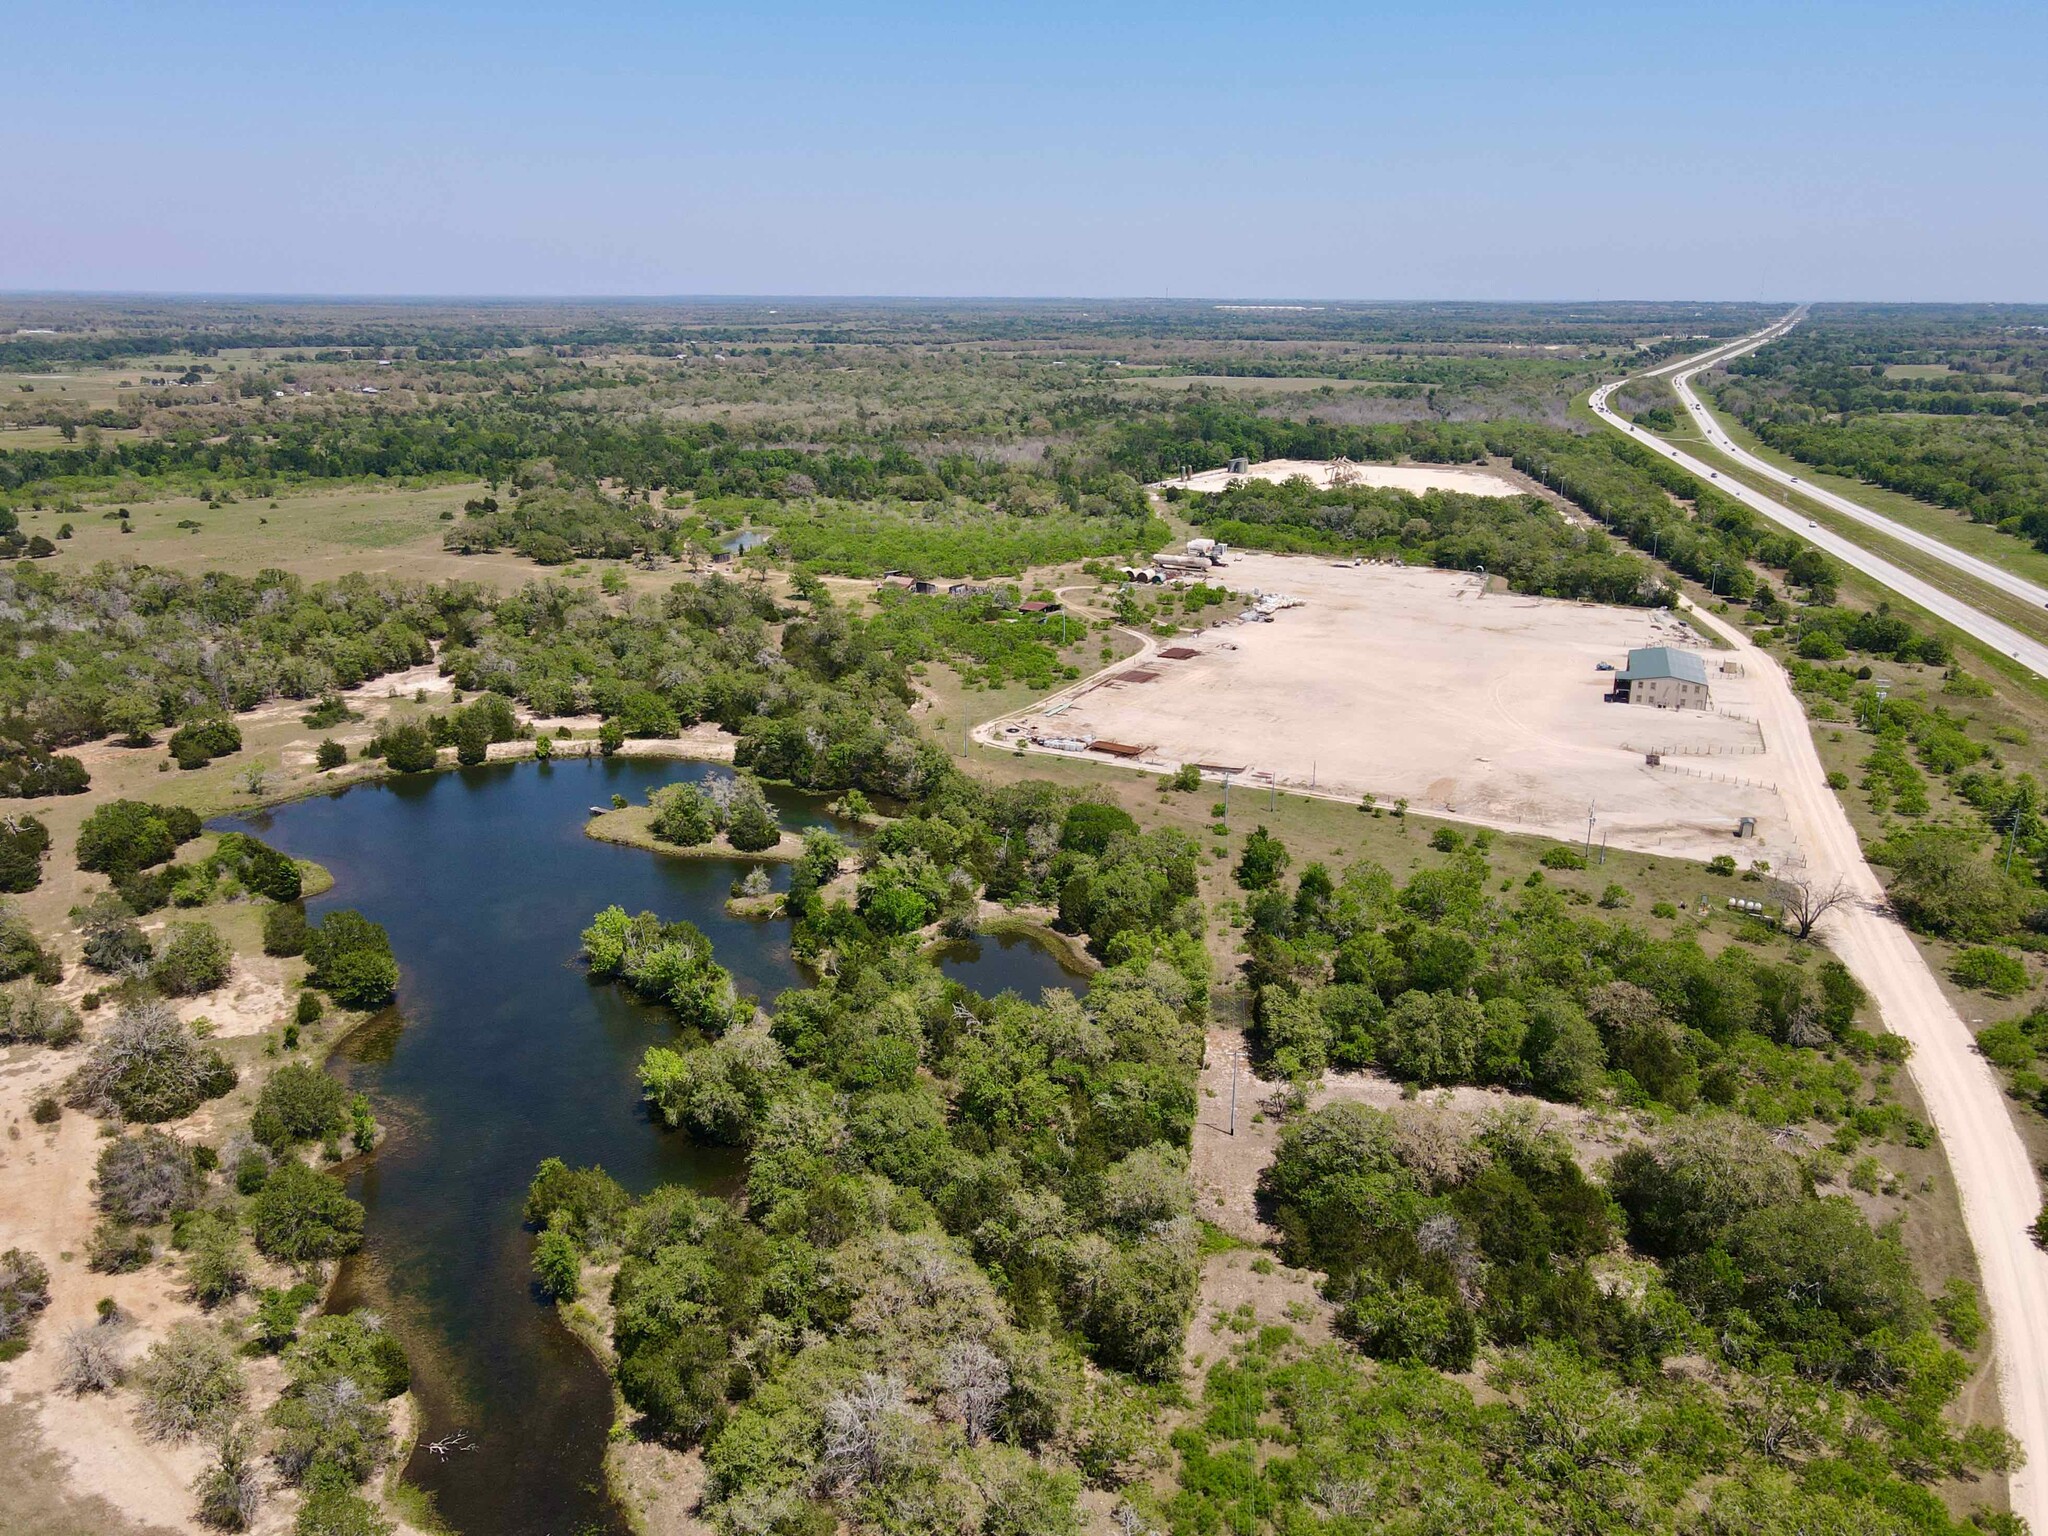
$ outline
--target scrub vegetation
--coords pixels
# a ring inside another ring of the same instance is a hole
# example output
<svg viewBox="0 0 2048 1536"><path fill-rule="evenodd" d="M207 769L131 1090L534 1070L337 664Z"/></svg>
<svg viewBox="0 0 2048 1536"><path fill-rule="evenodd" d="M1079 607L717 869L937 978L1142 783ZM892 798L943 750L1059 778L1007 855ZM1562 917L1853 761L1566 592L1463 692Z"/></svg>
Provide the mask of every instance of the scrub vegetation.
<svg viewBox="0 0 2048 1536"><path fill-rule="evenodd" d="M342 905L306 910L319 872L202 816L360 777L571 751L730 750L732 771L650 794L644 843L757 859L731 910L780 924L808 984L753 998L695 924L618 905L588 914L581 947L594 984L629 989L667 1022L636 1072L648 1119L729 1158L730 1186L638 1188L547 1156L525 1198L535 1284L602 1353L626 1409L615 1453L646 1453L719 1533L1133 1533L1994 1531L2013 1447L1989 1416L1976 1296L1925 1121L1854 979L1804 934L1673 903L1699 883L1780 901L1768 870L1672 873L1349 805L1271 800L1255 832L1192 771L1132 798L1090 764L1019 761L958 740L984 689L1034 694L1235 602L1220 586L1117 594L1116 566L1195 531L1244 547L1479 570L1527 593L1653 608L1702 589L1788 657L1902 916L1940 947L1945 972L2016 1016L1983 1037L2018 1094L2048 1100L2048 1032L2031 989L2048 853L2026 720L1935 625L1877 603L1806 543L1568 410L1588 384L1772 319L1750 306L1350 306L1254 314L1193 305L363 307L130 302L0 340L0 558L0 876L0 1044L48 1081L22 1136L90 1114L93 1183L68 1255L0 1250L0 1353L51 1350L50 1380L204 1466L183 1505L211 1527L380 1532L409 1366L382 1318L315 1305L366 1226L336 1168L377 1145L375 1113L307 1048L403 999L407 935ZM1143 487L1238 456L1483 464L1529 488L1513 498L1250 482L1212 497ZM986 998L944 979L932 946L987 931L997 911L1084 950L1095 969L1070 989ZM1945 389L1881 356L1824 357L1913 400L1970 400L1939 428L2025 434L2030 351L2004 357L1984 332L1968 344L2013 387ZM1235 1196L1196 1178L1218 1135L1202 1073L1239 1043L1257 1076ZM1792 431L1900 406L1855 387L1795 422L1819 384L1799 367L1741 382ZM1288 1296L1285 1328L1209 1302L1247 1243L1253 1299ZM829 793L854 833L784 829L775 786ZM92 1285L131 1296L168 1274L176 1294L57 1331L40 1314L91 1317ZM275 1017L239 1034L210 1025L247 987ZM2002 527L2011 479L1967 470ZM233 574L180 552L233 548Z"/></svg>

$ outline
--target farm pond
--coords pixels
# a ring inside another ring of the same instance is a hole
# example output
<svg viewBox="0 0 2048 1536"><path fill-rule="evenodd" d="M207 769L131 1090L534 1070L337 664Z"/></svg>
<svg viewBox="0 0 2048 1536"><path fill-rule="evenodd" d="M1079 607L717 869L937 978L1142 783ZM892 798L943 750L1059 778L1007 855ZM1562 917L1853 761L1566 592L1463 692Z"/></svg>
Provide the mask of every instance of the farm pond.
<svg viewBox="0 0 2048 1536"><path fill-rule="evenodd" d="M738 1186L738 1156L663 1129L642 1103L634 1073L645 1047L674 1038L665 1011L585 976L578 937L594 913L611 903L697 924L743 991L764 1000L808 980L790 956L784 922L727 915L729 887L752 865L719 858L666 856L585 837L587 806L727 771L710 764L616 757L498 765L365 784L213 824L254 833L290 855L318 860L336 875L334 888L307 903L309 917L351 906L388 928L402 972L398 1000L338 1046L329 1069L369 1097L387 1138L349 1170L349 1191L366 1205L365 1246L338 1274L334 1306L378 1308L408 1346L423 1423L405 1478L430 1494L446 1527L465 1536L626 1532L604 1486L603 1456L612 1416L611 1388L601 1368L536 1290L529 1268L533 1237L519 1219L527 1185L542 1157L602 1166L635 1193L672 1181L722 1193ZM1086 985L1058 954L1026 934L953 941L932 956L947 976L981 993ZM771 787L770 797L786 827L832 825L821 797Z"/></svg>

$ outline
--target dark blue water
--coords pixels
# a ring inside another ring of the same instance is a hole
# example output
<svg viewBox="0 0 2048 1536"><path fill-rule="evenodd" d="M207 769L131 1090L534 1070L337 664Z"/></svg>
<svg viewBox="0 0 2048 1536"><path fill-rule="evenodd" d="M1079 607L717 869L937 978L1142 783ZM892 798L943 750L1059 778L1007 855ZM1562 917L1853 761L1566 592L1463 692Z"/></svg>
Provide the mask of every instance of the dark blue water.
<svg viewBox="0 0 2048 1536"><path fill-rule="evenodd" d="M1079 992L1086 990L1086 971L1072 965L1063 950L1024 932L1005 932L946 942L931 952L943 975L988 998L1010 990L1035 1003L1044 988L1063 987Z"/></svg>
<svg viewBox="0 0 2048 1536"><path fill-rule="evenodd" d="M646 759L571 759L404 777L225 821L334 871L334 890L308 903L309 915L349 905L388 927L403 975L397 1004L341 1045L332 1069L370 1098L389 1139L354 1172L351 1191L367 1205L365 1252L339 1276L340 1303L384 1309L412 1351L425 1426L406 1476L432 1493L447 1524L465 1536L626 1529L602 1490L601 1460L612 1409L606 1376L531 1288L529 1235L519 1221L525 1187L543 1156L602 1165L636 1193L666 1181L725 1188L737 1172L730 1155L696 1145L649 1122L633 1073L646 1046L674 1038L664 1012L636 1002L622 988L590 984L578 962L580 930L609 903L697 923L744 990L766 999L805 980L788 956L784 924L728 917L722 907L733 880L751 866L718 859L677 858L598 842L583 835L587 809L620 792L637 804L651 787L719 772L708 765ZM825 824L818 799L771 791L786 827ZM478 1448L439 1459L425 1445L460 1428Z"/></svg>

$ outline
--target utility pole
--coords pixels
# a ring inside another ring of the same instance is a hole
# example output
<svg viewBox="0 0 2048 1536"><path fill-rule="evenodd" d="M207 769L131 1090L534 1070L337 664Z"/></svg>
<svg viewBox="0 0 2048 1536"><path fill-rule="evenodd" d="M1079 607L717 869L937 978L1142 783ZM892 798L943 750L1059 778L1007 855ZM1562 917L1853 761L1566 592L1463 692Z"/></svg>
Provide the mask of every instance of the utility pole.
<svg viewBox="0 0 2048 1536"><path fill-rule="evenodd" d="M1230 1101L1229 1135L1235 1137L1237 1111L1237 1093L1239 1068L1243 1058L1242 1049L1232 1048L1229 1053L1232 1071Z"/></svg>
<svg viewBox="0 0 2048 1536"><path fill-rule="evenodd" d="M1589 802L1588 818L1584 857L1591 859L1591 843L1595 822L1595 805Z"/></svg>
<svg viewBox="0 0 2048 1536"><path fill-rule="evenodd" d="M2017 831L2021 823L2031 812L2030 796L2024 787L2015 798L2008 812L2007 840L2003 863L2004 871L2009 875L2013 855L2016 845Z"/></svg>

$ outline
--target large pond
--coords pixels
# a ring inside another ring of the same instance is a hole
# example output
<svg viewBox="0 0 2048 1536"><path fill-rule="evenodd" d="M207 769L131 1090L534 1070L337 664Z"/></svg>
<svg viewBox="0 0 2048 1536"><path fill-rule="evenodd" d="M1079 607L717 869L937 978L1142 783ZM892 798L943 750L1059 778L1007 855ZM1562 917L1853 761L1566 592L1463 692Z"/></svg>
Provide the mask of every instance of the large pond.
<svg viewBox="0 0 2048 1536"><path fill-rule="evenodd" d="M664 1013L587 979L578 961L580 929L607 903L696 922L744 989L765 999L804 980L788 956L784 924L729 918L722 907L741 863L673 857L597 842L582 833L587 807L719 771L703 764L613 758L492 766L366 785L216 825L242 828L335 872L334 891L308 903L309 914L351 905L389 928L404 977L396 1005L341 1045L333 1070L370 1096L389 1138L350 1180L367 1209L365 1250L338 1277L338 1304L379 1307L413 1353L425 1431L405 1475L432 1493L447 1524L465 1536L555 1536L626 1529L602 1488L602 1455L612 1413L606 1376L533 1290L519 1207L537 1163L547 1155L604 1167L636 1192L670 1180L726 1188L738 1172L734 1160L650 1123L633 1074L645 1046L673 1037ZM826 822L818 800L771 791L786 826ZM436 1457L428 1443L460 1432L476 1448Z"/></svg>

